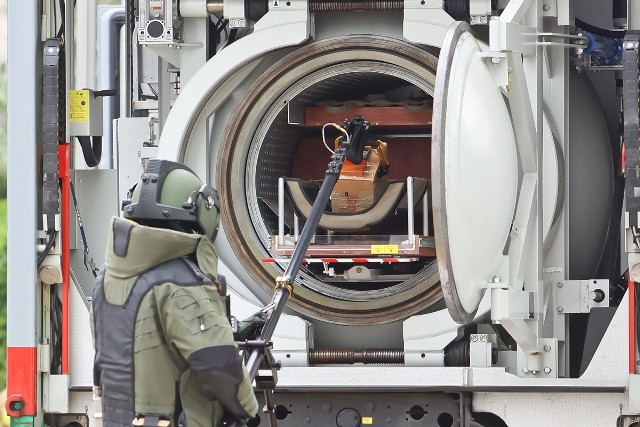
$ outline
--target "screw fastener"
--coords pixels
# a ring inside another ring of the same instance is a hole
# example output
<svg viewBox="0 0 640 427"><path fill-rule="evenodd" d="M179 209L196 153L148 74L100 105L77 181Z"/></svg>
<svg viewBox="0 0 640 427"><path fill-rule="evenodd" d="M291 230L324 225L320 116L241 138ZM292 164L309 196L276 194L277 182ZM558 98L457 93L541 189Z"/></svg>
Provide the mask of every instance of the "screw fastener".
<svg viewBox="0 0 640 427"><path fill-rule="evenodd" d="M551 5L545 4L543 5L543 9L545 12L549 11L551 7L549 6Z"/></svg>
<svg viewBox="0 0 640 427"><path fill-rule="evenodd" d="M558 306L557 311L559 312L563 312L563 308L562 306Z"/></svg>
<svg viewBox="0 0 640 427"><path fill-rule="evenodd" d="M545 345L543 348L545 352L549 352L551 349L552 348L548 345Z"/></svg>
<svg viewBox="0 0 640 427"><path fill-rule="evenodd" d="M553 370L549 367L545 367L544 370L544 371L546 374L550 374L552 371Z"/></svg>

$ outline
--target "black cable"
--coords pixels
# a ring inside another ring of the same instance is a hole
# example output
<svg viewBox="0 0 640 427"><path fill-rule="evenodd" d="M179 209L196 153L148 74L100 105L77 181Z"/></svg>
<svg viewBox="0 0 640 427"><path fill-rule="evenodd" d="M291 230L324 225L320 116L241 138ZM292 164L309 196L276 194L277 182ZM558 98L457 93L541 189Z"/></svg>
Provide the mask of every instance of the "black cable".
<svg viewBox="0 0 640 427"><path fill-rule="evenodd" d="M235 42L238 32L238 30L237 28L233 28L229 33L228 40L227 38L226 46L230 45L234 42Z"/></svg>
<svg viewBox="0 0 640 427"><path fill-rule="evenodd" d="M37 267L39 268L42 263L50 251L53 246L57 232L54 230L50 230L47 234L49 235L49 239L45 246L43 253L37 258Z"/></svg>
<svg viewBox="0 0 640 427"><path fill-rule="evenodd" d="M50 374L61 374L62 354L62 304L56 293L56 288L53 286L50 290L51 332L51 357Z"/></svg>
<svg viewBox="0 0 640 427"><path fill-rule="evenodd" d="M576 17L575 20L575 25L580 28L593 34L603 37L614 39L621 38L625 38L626 30L611 30L598 27L581 20Z"/></svg>
<svg viewBox="0 0 640 427"><path fill-rule="evenodd" d="M59 27L58 31L56 35L56 38L60 38L63 36L65 29L65 22L66 18L65 15L65 11L64 0L59 0L59 5L61 17L61 23ZM75 3L74 1L74 5L75 7Z"/></svg>

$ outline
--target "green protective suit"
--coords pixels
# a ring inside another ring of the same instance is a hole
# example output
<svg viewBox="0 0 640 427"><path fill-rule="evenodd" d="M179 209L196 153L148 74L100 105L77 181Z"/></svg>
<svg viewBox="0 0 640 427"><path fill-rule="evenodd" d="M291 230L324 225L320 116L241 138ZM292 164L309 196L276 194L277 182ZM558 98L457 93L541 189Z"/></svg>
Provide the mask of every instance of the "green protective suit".
<svg viewBox="0 0 640 427"><path fill-rule="evenodd" d="M217 274L217 256L211 241L205 236L143 226L125 219L114 218L111 224L104 267L96 285L93 302L93 321L96 349L96 383L101 386L104 427L130 424L133 415L158 415L166 417L175 425L181 407L188 427L219 426L223 413L223 406L241 420L255 416L258 406L247 372L239 355L227 317L226 306L215 281Z"/></svg>

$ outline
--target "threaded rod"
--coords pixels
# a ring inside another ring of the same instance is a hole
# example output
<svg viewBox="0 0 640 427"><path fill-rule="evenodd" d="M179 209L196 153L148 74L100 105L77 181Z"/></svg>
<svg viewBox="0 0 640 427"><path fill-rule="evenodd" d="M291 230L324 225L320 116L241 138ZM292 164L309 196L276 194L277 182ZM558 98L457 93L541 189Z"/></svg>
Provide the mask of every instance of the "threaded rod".
<svg viewBox="0 0 640 427"><path fill-rule="evenodd" d="M404 0L331 0L310 0L309 4L311 12L347 12L359 10L374 11L404 10Z"/></svg>
<svg viewBox="0 0 640 427"><path fill-rule="evenodd" d="M311 349L309 352L309 361L311 365L326 365L363 363L364 364L404 364L404 350L398 349Z"/></svg>

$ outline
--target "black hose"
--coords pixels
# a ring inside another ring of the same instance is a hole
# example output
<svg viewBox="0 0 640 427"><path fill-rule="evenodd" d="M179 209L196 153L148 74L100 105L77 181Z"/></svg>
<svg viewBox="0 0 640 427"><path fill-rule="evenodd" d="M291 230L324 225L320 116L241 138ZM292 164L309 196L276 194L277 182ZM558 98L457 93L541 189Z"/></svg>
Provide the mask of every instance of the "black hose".
<svg viewBox="0 0 640 427"><path fill-rule="evenodd" d="M613 39L617 39L624 38L626 34L626 30L611 30L598 27L581 20L576 17L575 20L575 25L580 28L591 33L599 36Z"/></svg>
<svg viewBox="0 0 640 427"><path fill-rule="evenodd" d="M48 232L49 238L48 242L47 242L43 252L37 259L37 267L38 269L50 251L53 246L57 232L54 230L52 230Z"/></svg>
<svg viewBox="0 0 640 427"><path fill-rule="evenodd" d="M613 0L612 5L612 16L614 20L619 19L626 19L627 17L627 2L624 0Z"/></svg>

